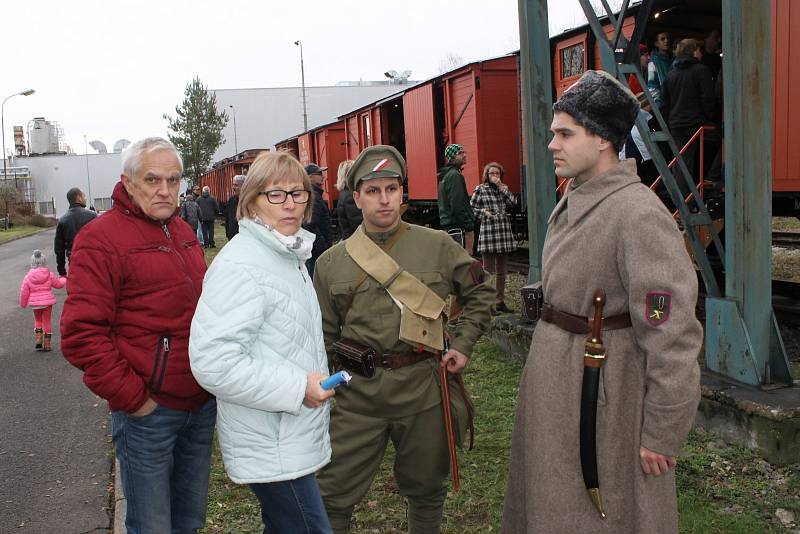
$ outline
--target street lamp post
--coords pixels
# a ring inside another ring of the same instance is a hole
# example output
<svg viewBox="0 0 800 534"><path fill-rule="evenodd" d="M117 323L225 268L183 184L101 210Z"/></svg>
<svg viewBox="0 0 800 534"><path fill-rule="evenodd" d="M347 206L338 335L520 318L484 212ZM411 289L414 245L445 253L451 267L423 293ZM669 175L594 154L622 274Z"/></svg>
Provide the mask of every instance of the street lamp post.
<svg viewBox="0 0 800 534"><path fill-rule="evenodd" d="M2 146L3 168L3 179L5 180L7 176L7 159L4 134L5 130L4 123L4 106L6 101L11 98L18 95L27 96L34 94L35 90L29 89L11 95L5 98L0 105L0 129L2 132Z"/></svg>
<svg viewBox="0 0 800 534"><path fill-rule="evenodd" d="M84 134L85 148L85 157L87 177L88 192L89 200L89 208L93 207L93 199L91 191L91 183L89 167L88 151L87 138Z"/></svg>
<svg viewBox="0 0 800 534"><path fill-rule="evenodd" d="M237 133L236 118L236 113L235 108L232 104L228 106L231 108L233 116L234 136L235 150L235 154L239 154L238 147Z"/></svg>
<svg viewBox="0 0 800 534"><path fill-rule="evenodd" d="M301 78L303 111L303 116L304 132L308 131L307 109L306 90L305 88L304 73L303 49L301 40L298 40L293 43L300 47Z"/></svg>
<svg viewBox="0 0 800 534"><path fill-rule="evenodd" d="M28 96L36 92L32 89L28 89L8 96L4 99L0 105L0 134L2 138L3 175L3 181L7 180L7 157L5 145L5 139L4 134L5 130L4 121L4 106L6 101L14 96L20 95L24 96ZM5 202L6 212L4 223L4 229L8 231L9 225L8 201Z"/></svg>

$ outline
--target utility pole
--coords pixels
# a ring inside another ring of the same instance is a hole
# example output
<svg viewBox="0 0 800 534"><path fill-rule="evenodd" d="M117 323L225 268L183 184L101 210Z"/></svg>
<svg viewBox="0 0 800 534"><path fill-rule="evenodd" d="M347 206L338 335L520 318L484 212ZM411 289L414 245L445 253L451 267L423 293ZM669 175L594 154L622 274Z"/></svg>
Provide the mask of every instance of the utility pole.
<svg viewBox="0 0 800 534"><path fill-rule="evenodd" d="M238 147L237 133L236 118L236 112L235 108L232 104L228 106L231 108L233 116L234 136L235 150L235 154L239 154Z"/></svg>
<svg viewBox="0 0 800 534"><path fill-rule="evenodd" d="M85 151L85 157L87 177L88 192L89 204L90 209L93 205L93 199L91 191L91 183L89 167L88 150L87 137L84 133Z"/></svg>
<svg viewBox="0 0 800 534"><path fill-rule="evenodd" d="M307 104L305 84L304 77L304 67L303 52L303 48L301 40L298 40L293 43L300 47L301 80L302 92L303 114L303 122L304 132L308 131Z"/></svg>

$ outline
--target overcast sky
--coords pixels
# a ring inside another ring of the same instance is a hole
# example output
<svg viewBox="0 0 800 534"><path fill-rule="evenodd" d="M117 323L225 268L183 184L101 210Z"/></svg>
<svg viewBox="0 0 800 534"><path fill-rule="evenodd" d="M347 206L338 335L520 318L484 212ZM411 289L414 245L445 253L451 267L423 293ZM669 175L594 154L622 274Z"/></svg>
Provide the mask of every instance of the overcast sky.
<svg viewBox="0 0 800 534"><path fill-rule="evenodd" d="M299 48L292 43L299 38L303 43L307 86L332 85L341 80L381 80L386 70L412 70L412 79L422 80L437 75L441 63L451 52L471 61L503 54L519 48L518 5L516 0L407 0L400 2L358 0L273 2L233 0L132 0L112 1L75 0L31 0L2 2L0 99L29 88L35 89L35 95L12 97L4 107L6 151L13 150L13 125L25 126L35 116L58 121L64 130L67 143L79 154L84 152L84 138L103 141L110 151L119 138L133 140L149 135L166 135L167 125L163 113L174 114L174 106L181 101L186 84L196 75L211 89L300 86ZM584 19L577 0L549 0L551 34L582 24Z"/></svg>

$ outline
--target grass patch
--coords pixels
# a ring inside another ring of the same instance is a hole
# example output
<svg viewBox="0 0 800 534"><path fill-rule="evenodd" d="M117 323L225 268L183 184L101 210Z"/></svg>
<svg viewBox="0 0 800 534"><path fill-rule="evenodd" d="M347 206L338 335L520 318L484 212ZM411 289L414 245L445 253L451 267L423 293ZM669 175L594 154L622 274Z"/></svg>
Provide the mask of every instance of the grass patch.
<svg viewBox="0 0 800 534"><path fill-rule="evenodd" d="M800 232L800 219L793 217L773 217L772 222L772 231L779 231Z"/></svg>
<svg viewBox="0 0 800 534"><path fill-rule="evenodd" d="M3 230L0 227L0 244L1 244L20 238L35 234L46 230L49 228L43 228L38 226L24 225L16 225L8 230Z"/></svg>

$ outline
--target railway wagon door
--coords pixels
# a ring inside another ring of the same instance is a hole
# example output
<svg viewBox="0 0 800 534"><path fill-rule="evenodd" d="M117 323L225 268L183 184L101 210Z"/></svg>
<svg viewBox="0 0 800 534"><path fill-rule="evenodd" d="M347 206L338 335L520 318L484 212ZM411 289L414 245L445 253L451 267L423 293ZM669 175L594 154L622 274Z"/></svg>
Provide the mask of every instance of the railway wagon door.
<svg viewBox="0 0 800 534"><path fill-rule="evenodd" d="M437 145L434 118L433 86L429 84L424 85L410 90L403 95L403 109L406 138L406 156L408 168L408 200L422 200L435 201L438 197L437 160L436 149Z"/></svg>
<svg viewBox="0 0 800 534"><path fill-rule="evenodd" d="M800 131L796 126L800 121L800 106L797 106L795 88L800 85L800 3L790 0L771 0L772 6L773 110L773 214L800 216L800 159L796 155L795 148L800 146Z"/></svg>

